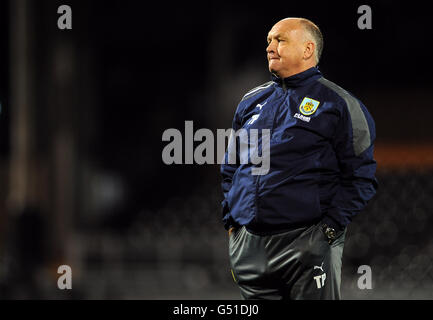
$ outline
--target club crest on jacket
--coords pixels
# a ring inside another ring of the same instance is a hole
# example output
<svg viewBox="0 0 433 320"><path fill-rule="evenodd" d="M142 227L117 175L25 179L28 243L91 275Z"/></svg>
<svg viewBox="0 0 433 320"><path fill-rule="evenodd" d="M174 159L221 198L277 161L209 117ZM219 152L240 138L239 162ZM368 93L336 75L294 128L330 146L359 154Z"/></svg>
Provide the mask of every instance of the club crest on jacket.
<svg viewBox="0 0 433 320"><path fill-rule="evenodd" d="M306 97L303 98L301 105L300 103L299 109L301 113L308 116L313 114L317 109L320 103L320 102L310 98Z"/></svg>

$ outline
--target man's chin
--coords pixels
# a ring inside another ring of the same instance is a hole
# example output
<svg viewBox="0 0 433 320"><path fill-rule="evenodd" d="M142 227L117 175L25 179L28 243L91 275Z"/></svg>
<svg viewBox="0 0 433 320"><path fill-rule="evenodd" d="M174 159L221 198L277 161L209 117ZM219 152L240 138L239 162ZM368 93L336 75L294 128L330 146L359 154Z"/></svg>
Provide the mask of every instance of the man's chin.
<svg viewBox="0 0 433 320"><path fill-rule="evenodd" d="M269 59L268 66L269 70L274 73L277 73L280 68L281 70L281 64L279 60L277 59L271 59L270 61Z"/></svg>
<svg viewBox="0 0 433 320"><path fill-rule="evenodd" d="M271 73L276 76L279 77L280 77L278 70L277 70L273 68L269 68L270 73Z"/></svg>

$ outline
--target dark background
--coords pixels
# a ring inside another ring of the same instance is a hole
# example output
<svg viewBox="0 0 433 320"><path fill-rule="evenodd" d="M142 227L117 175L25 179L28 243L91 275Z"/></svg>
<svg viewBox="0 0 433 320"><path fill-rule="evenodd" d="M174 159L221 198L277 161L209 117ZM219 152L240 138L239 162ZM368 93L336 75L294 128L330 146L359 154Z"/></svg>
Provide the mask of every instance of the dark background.
<svg viewBox="0 0 433 320"><path fill-rule="evenodd" d="M350 299L412 298L432 298L433 275L430 258L433 250L429 229L433 224L431 215L433 149L431 60L432 54L430 12L426 3L324 1L306 2L235 2L205 1L199 2L89 1L41 1L20 0L0 2L0 244L0 299L48 298L121 299L231 299L240 297L228 270L226 234L222 226L219 205L222 198L218 165L165 165L162 161L162 133L168 128L178 128L183 134L185 121L193 120L195 129L229 128L237 103L246 91L269 80L265 51L267 33L274 23L285 17L303 17L311 19L321 28L325 41L324 50L319 67L325 77L345 88L363 101L375 119L377 131L376 155L380 188L377 195L350 227L343 264L343 297ZM57 266L69 264L73 271L73 290L57 290ZM370 265L373 272L373 290L359 290L356 284L359 265ZM373 30L359 30L357 8L364 3L371 6L373 21ZM57 9L62 3L72 7L72 30L59 30Z"/></svg>

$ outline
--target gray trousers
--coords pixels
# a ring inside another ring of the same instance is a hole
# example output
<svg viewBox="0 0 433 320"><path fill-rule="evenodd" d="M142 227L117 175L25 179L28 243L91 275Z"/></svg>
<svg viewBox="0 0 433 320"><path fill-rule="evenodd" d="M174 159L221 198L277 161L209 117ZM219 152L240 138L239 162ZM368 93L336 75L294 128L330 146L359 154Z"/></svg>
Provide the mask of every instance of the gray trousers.
<svg viewBox="0 0 433 320"><path fill-rule="evenodd" d="M300 228L271 235L258 235L247 230L244 226L231 233L229 240L229 255L232 275L240 290L242 299L341 299L340 292L342 257L346 230L330 245L318 223L309 227Z"/></svg>

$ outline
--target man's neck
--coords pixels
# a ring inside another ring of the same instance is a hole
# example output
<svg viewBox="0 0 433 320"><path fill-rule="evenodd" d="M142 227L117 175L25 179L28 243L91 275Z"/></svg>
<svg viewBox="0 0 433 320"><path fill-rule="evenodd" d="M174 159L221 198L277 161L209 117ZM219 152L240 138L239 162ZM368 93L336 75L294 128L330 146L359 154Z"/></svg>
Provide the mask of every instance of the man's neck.
<svg viewBox="0 0 433 320"><path fill-rule="evenodd" d="M280 75L277 73L273 73L277 76L282 79L290 77L305 71L311 68L316 66L316 64L312 64L310 63L308 64L303 66L289 71L287 73L283 73Z"/></svg>

